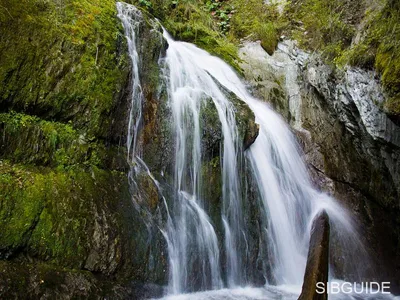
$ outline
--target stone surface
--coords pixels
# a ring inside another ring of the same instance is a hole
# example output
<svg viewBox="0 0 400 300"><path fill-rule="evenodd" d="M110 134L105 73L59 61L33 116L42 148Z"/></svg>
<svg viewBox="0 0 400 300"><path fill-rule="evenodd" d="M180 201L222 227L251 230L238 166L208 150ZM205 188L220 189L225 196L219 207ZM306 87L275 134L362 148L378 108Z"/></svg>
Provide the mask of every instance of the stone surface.
<svg viewBox="0 0 400 300"><path fill-rule="evenodd" d="M5 55L9 63L19 59L19 55L41 47L44 52L36 51L35 57L19 61L21 69L8 71L11 77L3 77L4 71L14 65L2 65L0 76L2 93L1 100L0 129L2 136L0 143L0 250L1 265L6 271L2 272L0 280L26 283L26 289L7 283L0 297L13 298L24 295L31 298L44 297L56 298L87 297L100 298L113 289L121 291L121 298L134 287L121 287L128 281L142 282L147 281L164 283L167 275L164 240L157 226L149 233L145 218L135 206L128 182L129 167L126 158L126 139L130 102L130 63L127 57L127 47L113 1L104 1L94 8L91 2L79 7L87 16L93 8L101 23L89 27L84 45L72 42L64 34L56 35L54 44L47 45L54 32L45 32L47 25L25 28L23 22L16 24L9 19L10 28L1 26L2 38L11 34L6 31L17 26L21 40L27 32L33 32L37 44L31 44L19 52L13 53L3 43L0 52ZM161 99L157 94L159 75L158 60L166 46L161 38L161 27L144 14L140 30L141 53L143 58L142 72L145 98L145 118L152 119L156 100ZM160 220L159 198L158 189L150 175L144 173L139 184L143 201L155 220ZM46 3L35 20L46 22L53 19L52 3ZM48 68L46 75L55 85L35 75L36 70L42 71L43 66ZM61 44L69 48L68 55L59 51L52 52L48 62L45 58ZM65 63L68 67L62 73L52 78L59 65ZM53 278L40 287L39 277ZM98 52L94 51L92 38L97 38ZM74 9L77 2L69 1L68 9ZM14 91L6 91L10 86L20 90L19 94ZM64 31L63 19L57 19ZM11 14L17 8L10 6ZM15 84L15 76L20 78Z"/></svg>
<svg viewBox="0 0 400 300"><path fill-rule="evenodd" d="M368 279L379 274L381 280L390 280L394 286L400 286L397 274L400 270L400 221L398 217L400 210L400 149L398 145L400 130L398 126L389 119L381 108L381 104L386 99L377 79L372 72L347 67L343 70L333 69L322 61L318 54L309 55L298 49L293 42L285 41L278 45L277 50L271 57L255 43L245 43L240 51L244 73L255 95L267 101L288 121L297 137L315 185L320 189L335 197L346 207L350 209L363 228L363 236L377 269L368 275L364 274ZM271 95L275 94L269 86L279 80L279 94L284 96L279 98L279 105ZM333 263L340 273L349 273L342 262L333 259Z"/></svg>
<svg viewBox="0 0 400 300"><path fill-rule="evenodd" d="M153 284L143 284L131 282L110 282L99 277L88 271L83 271L61 268L51 265L43 263L35 263L21 264L3 261L0 261L0 297L4 299L97 299L140 299L159 298L166 292L163 287Z"/></svg>
<svg viewBox="0 0 400 300"><path fill-rule="evenodd" d="M240 65L243 70L245 78L249 82L254 95L259 98L271 103L276 111L277 111L288 120L292 121L293 126L297 129L301 129L301 100L300 85L298 81L299 72L299 68L309 56L304 52L298 49L292 41L287 41L279 44L277 49L271 57L264 51L259 42L245 42L239 51L239 55L242 60Z"/></svg>
<svg viewBox="0 0 400 300"><path fill-rule="evenodd" d="M329 242L330 230L329 217L325 210L323 210L316 215L313 221L310 235L310 239L308 255L302 290L299 300L328 300L327 288L324 293L321 294L317 293L317 283L323 283L325 287L327 287L329 271Z"/></svg>

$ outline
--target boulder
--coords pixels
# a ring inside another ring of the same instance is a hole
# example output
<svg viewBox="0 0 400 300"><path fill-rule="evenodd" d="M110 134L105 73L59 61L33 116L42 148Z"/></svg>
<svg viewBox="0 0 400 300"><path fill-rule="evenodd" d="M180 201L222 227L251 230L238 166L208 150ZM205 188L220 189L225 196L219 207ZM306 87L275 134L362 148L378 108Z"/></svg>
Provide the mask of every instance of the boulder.
<svg viewBox="0 0 400 300"><path fill-rule="evenodd" d="M317 283L322 282L326 288L327 287L329 268L329 241L330 227L328 215L324 209L314 218L312 226L309 249L302 291L299 300L328 300L327 289L325 289L325 293L321 294L317 292Z"/></svg>

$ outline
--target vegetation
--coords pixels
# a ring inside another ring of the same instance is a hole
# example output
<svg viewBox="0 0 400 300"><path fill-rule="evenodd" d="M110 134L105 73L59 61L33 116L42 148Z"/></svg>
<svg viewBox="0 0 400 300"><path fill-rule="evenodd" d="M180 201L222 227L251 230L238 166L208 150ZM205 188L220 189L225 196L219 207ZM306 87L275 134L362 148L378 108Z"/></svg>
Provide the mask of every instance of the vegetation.
<svg viewBox="0 0 400 300"><path fill-rule="evenodd" d="M395 0L381 0L368 6L365 1L331 0L294 0L288 8L286 14L291 21L290 34L298 40L301 46L314 51L321 51L327 62L339 67L349 64L358 67L376 70L381 76L382 85L387 92L389 97L383 108L391 115L400 116L400 30L399 24L400 16L400 3Z"/></svg>
<svg viewBox="0 0 400 300"><path fill-rule="evenodd" d="M252 0L241 1L239 0L230 1L235 8L235 13L232 19L232 27L231 38L235 40L242 38L246 38L252 40L261 40L261 45L270 55L274 52L278 42L278 32L284 27L284 22L279 14L276 6L272 5L268 5L264 3L266 1Z"/></svg>
<svg viewBox="0 0 400 300"><path fill-rule="evenodd" d="M126 168L124 148L115 143L111 128L113 111L118 102L118 94L126 82L128 62L120 23L116 16L115 0L78 1L74 0L59 1L27 0L0 0L0 228L2 232L0 239L0 258L21 262L33 261L46 262L67 268L114 273L116 267L123 269L122 246L118 241L127 229L125 212L119 209L122 204L128 212L129 199L126 174L121 172ZM98 232L96 222L108 223L113 229ZM103 257L114 257L114 265ZM103 243L93 238L96 231ZM113 244L114 248L105 249L104 244ZM131 237L123 237L129 243ZM108 212L106 217L102 215L104 211Z"/></svg>
<svg viewBox="0 0 400 300"><path fill-rule="evenodd" d="M241 73L238 63L237 48L242 38L246 38L252 40L261 40L261 44L268 53L272 54L276 47L278 39L278 32L283 24L275 6L266 5L263 0L198 0L194 1L186 0L154 0L147 4L142 1L132 1L147 10L161 20L166 29L177 39L193 43L213 54L220 57Z"/></svg>
<svg viewBox="0 0 400 300"><path fill-rule="evenodd" d="M116 16L115 0L80 1L76 0L58 1L44 1L40 0L30 1L1 0L0 13L0 102L2 111L12 109L20 112L24 111L49 120L56 119L62 122L72 121L74 127L87 129L91 135L106 135L107 126L105 117L112 109L114 96L121 88L124 74L121 70L126 62L124 55L120 55L118 47L119 40L123 40L121 33L121 26Z"/></svg>
<svg viewBox="0 0 400 300"><path fill-rule="evenodd" d="M18 113L12 112L10 113L0 113L0 125L3 135L3 142L0 146L0 153L2 157L7 158L15 162L19 162L61 168L65 168L76 165L89 166L94 166L106 168L106 156L111 150L106 147L103 143L96 142L94 137L86 136L85 132L80 133L73 128L70 123L66 124L55 122L45 121L37 117Z"/></svg>
<svg viewBox="0 0 400 300"><path fill-rule="evenodd" d="M132 205L128 186L125 138L126 132L128 97L122 97L122 93L129 93L126 88L130 67L125 39L114 0L67 0L63 1L23 0L0 0L0 231L0 262L4 269L19 265L23 268L30 263L34 264L33 269L47 265L44 271L47 275L65 268L64 276L60 271L60 280L79 272L90 271L93 281L87 282L88 290L94 286L100 277L114 287L119 279L134 278L142 279L147 276L143 260L135 262L131 250L146 252L145 231ZM147 49L146 82L158 77L158 65L154 64L153 52L160 53L161 46L152 41L147 44ZM7 282L12 278L17 282L28 280L36 285L35 271L0 275L0 283ZM148 191L152 207L157 205L158 193L147 177L143 188ZM146 96L156 90L154 81L145 86ZM80 288L85 285L85 278L77 276L76 285ZM24 290L32 293L31 289L12 290L20 297ZM4 291L0 291L0 298L16 298L5 296Z"/></svg>
<svg viewBox="0 0 400 300"><path fill-rule="evenodd" d="M94 167L87 171L76 167L66 170L56 171L46 168L13 164L6 160L0 160L0 197L1 201L0 216L0 228L2 228L2 234L0 238L0 257L16 256L22 248L29 249L29 254L44 261L48 261L61 266L78 269L82 267L93 247L98 247L98 241L91 236L96 229L95 220L103 222L108 218L110 223L117 226L120 220L115 218L115 212L122 195L127 192L127 180L125 174L117 172L106 172ZM95 216L103 210L109 211L109 216ZM107 230L103 229L96 233L106 238Z"/></svg>
<svg viewBox="0 0 400 300"><path fill-rule="evenodd" d="M367 37L362 43L361 47L366 48L376 49L376 56L374 64L376 69L382 76L382 82L384 86L388 91L390 96L391 96L385 105L386 110L400 117L400 28L399 24L400 16L400 2L395 0L389 0L385 7L380 13L378 17L379 22L371 21ZM371 57L371 54L366 53L367 57Z"/></svg>

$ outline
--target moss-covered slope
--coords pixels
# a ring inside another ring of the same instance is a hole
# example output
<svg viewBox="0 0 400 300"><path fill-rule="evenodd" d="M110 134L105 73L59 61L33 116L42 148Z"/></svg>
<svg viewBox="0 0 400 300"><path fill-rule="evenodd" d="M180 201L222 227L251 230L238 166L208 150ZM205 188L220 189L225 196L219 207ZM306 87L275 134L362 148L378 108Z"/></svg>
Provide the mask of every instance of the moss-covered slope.
<svg viewBox="0 0 400 300"><path fill-rule="evenodd" d="M125 74L121 71L127 63L125 53L120 45L123 41L120 24L116 16L115 1L78 1L74 0L62 1L26 1L2 0L0 7L0 102L2 111L11 109L37 115L45 119L65 122L72 121L75 127L87 129L90 134L105 137L111 121L107 117L113 108L115 94L123 87Z"/></svg>
<svg viewBox="0 0 400 300"><path fill-rule="evenodd" d="M138 237L143 225L132 204L128 186L125 140L129 99L126 94L130 68L124 34L116 10L115 1L110 0L102 1L27 1L1 0L0 5L0 229L0 250L1 268L12 271L0 273L0 282L7 282L12 278L28 282L25 289L0 290L0 297L14 297L15 293L36 298L38 289L28 291L29 286L39 286L43 278L55 272L60 276L54 280L74 282L75 289L87 289L99 294L103 287L96 283L99 279L111 282L110 286L133 279L144 280L145 273L133 255L132 249L146 249L146 245L139 245L144 238Z"/></svg>

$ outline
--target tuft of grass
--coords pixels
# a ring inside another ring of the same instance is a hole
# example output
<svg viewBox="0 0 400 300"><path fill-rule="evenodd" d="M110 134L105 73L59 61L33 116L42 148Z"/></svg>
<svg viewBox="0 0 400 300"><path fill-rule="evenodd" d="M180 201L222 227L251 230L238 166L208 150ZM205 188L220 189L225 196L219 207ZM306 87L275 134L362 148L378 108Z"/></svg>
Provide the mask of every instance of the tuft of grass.
<svg viewBox="0 0 400 300"><path fill-rule="evenodd" d="M231 22L231 35L235 40L243 38L254 40L261 40L261 46L270 54L272 54L276 48L278 41L279 32L283 26L283 22L275 6L266 4L261 0L247 0L243 1L237 0L232 0L231 3L234 8L234 12Z"/></svg>

